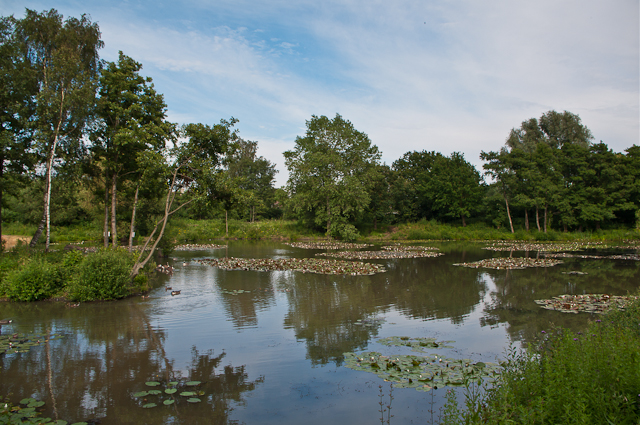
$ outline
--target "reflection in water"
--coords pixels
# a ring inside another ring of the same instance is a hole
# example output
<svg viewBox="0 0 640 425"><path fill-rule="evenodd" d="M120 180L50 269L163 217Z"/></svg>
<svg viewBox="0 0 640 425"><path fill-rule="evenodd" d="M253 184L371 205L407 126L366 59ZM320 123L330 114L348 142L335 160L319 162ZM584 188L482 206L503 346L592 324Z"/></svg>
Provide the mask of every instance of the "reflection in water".
<svg viewBox="0 0 640 425"><path fill-rule="evenodd" d="M215 356L211 350L201 355L194 345L191 351L191 360L184 373L180 370L174 370L174 360L167 357L164 348L165 332L152 327L136 299L112 303L85 304L76 309L69 309L57 304L40 304L35 307L42 316L34 316L25 310L13 330L23 332L27 329L41 328L46 330L65 329L65 338L35 348L24 354L0 357L3 380L0 386L0 394L13 396L14 401L30 396L46 402L45 415L74 422L79 420L100 419L102 423L132 424L153 423L224 424L228 422L232 402L241 403L245 392L252 391L261 380L249 381L244 366L236 367L225 365L220 373L215 372L222 364L225 353ZM145 382L151 380L169 381L182 378L202 381L203 401L200 405L179 404L151 409L138 408L132 393L145 389ZM14 312L11 305L3 306L2 314L17 317L21 304Z"/></svg>
<svg viewBox="0 0 640 425"><path fill-rule="evenodd" d="M566 258L563 264L550 268L518 270L490 270L455 267L454 263L471 262L494 256L537 255L482 250L480 244L437 243L444 257L378 261L388 272L371 276L343 276L280 272L226 271L193 264L192 259L219 256L264 258L287 257L310 257L323 250L302 250L274 242L247 243L231 241L227 250L176 253L176 271L173 276L159 275L149 297L102 303L87 303L73 309L57 303L0 303L0 319L15 319L0 330L5 333L62 333L66 337L32 349L28 353L0 356L0 395L8 395L13 402L32 396L46 402L44 415L72 421L102 417L102 424L226 424L239 420L248 423L327 423L340 418L341 422L372 423L378 421L378 386L382 382L342 366L344 352L385 350L376 338L405 335L414 338L442 334L442 339L455 340L455 349L473 357L498 355L510 341L530 341L552 324L574 328L586 325L589 314L572 315L541 309L533 301L566 293L605 293L621 295L636 291L640 276L640 262ZM202 404L183 403L143 410L132 394L146 389L144 383L149 380L167 381L182 379L202 381ZM425 396L411 390L394 389L396 423L425 422ZM172 297L164 285L181 290L181 295ZM436 392L431 400L441 404L444 395ZM584 275L562 274L574 270L588 273Z"/></svg>
<svg viewBox="0 0 640 425"><path fill-rule="evenodd" d="M584 327L588 318L593 319L594 315L584 313L576 315L546 310L539 307L533 300L550 298L563 294L607 293L613 295L625 295L637 289L633 282L640 282L640 263L632 261L571 259L567 258L561 266L523 270L485 271L487 277L495 287L491 292L491 302L485 306L484 315L481 320L482 325L492 326L498 323L506 323L511 340L531 341L551 325L560 326L577 330ZM567 274L568 271L580 271L587 274L583 275Z"/></svg>

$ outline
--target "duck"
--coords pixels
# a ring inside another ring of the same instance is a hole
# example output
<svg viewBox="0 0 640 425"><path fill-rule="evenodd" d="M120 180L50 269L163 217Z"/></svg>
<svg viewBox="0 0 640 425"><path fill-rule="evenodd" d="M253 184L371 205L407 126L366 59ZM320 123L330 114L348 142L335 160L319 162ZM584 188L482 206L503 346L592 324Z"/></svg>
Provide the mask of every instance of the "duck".
<svg viewBox="0 0 640 425"><path fill-rule="evenodd" d="M172 290L172 287L170 286L166 286L165 289L165 291Z"/></svg>
<svg viewBox="0 0 640 425"><path fill-rule="evenodd" d="M10 319L3 319L1 320L0 321L0 325L4 325L12 323L12 320Z"/></svg>
<svg viewBox="0 0 640 425"><path fill-rule="evenodd" d="M172 297L173 296L176 295L179 295L181 291L179 290L175 290L171 292Z"/></svg>

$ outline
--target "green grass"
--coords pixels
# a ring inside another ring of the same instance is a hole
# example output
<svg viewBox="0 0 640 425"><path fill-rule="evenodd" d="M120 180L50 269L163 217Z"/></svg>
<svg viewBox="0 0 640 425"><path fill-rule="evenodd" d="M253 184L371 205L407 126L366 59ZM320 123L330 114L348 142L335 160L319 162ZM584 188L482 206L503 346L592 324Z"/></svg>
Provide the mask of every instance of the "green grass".
<svg viewBox="0 0 640 425"><path fill-rule="evenodd" d="M492 388L483 391L468 387L465 393L466 400L464 409L458 405L455 394L449 392L447 404L443 410L442 423L447 425L460 424L628 424L638 425L640 419L640 300L622 312L611 313L590 324L586 331L574 333L564 329L550 329L524 351L511 350L504 365L504 370Z"/></svg>

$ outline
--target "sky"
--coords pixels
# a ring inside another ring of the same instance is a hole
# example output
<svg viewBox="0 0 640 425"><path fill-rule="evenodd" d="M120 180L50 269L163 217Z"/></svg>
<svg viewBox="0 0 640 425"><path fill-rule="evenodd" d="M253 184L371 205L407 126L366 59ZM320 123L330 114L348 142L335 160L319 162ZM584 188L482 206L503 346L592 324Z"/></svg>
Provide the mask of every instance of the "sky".
<svg viewBox="0 0 640 425"><path fill-rule="evenodd" d="M481 171L480 152L500 150L511 129L550 110L576 113L593 133L595 142L602 140L616 153L640 143L640 3L636 0L398 0L390 1L368 0L139 0L0 0L0 15L22 18L26 7L40 12L54 8L66 17L87 14L100 28L105 46L100 52L102 60L117 61L119 50L144 65L141 74L152 78L157 91L165 96L170 122L216 124L222 119L237 118L240 137L258 142L258 154L277 165L276 188L285 185L288 177L282 152L295 148L295 137L305 135L306 123L313 115L333 118L337 113L352 123L356 129L367 134L382 153L382 161L389 165L409 151L460 152Z"/></svg>

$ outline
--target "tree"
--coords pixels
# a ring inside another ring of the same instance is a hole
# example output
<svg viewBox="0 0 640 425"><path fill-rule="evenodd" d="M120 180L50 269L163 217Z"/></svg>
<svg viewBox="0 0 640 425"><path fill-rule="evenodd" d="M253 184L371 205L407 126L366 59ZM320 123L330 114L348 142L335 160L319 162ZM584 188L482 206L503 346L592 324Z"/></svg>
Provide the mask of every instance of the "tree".
<svg viewBox="0 0 640 425"><path fill-rule="evenodd" d="M36 78L28 57L25 53L25 44L21 42L16 30L16 20L12 17L0 17L0 87L4 88L0 92L0 240L2 235L2 213L3 195L7 190L12 180L34 166L34 158L31 152L32 137L27 125L34 115L34 107L33 98L37 90Z"/></svg>
<svg viewBox="0 0 640 425"><path fill-rule="evenodd" d="M394 191L396 194L396 201L400 216L407 220L415 220L419 218L431 218L434 216L432 195L430 189L432 174L432 169L435 162L443 155L434 151L429 152L425 150L420 152L416 151L406 153L391 165L396 174L396 180L394 186Z"/></svg>
<svg viewBox="0 0 640 425"><path fill-rule="evenodd" d="M109 210L111 210L111 234L113 246L117 246L117 227L116 223L117 189L119 179L124 176L135 178L139 183L142 171L138 163L139 154L147 150L158 152L164 147L166 139L173 136L173 125L165 120L167 108L162 95L155 91L151 78L143 78L139 73L143 66L120 51L118 63L109 62L101 72L99 94L96 113L99 120L96 129L92 135L93 142L92 149L94 161L100 162L105 189L104 245L108 245Z"/></svg>
<svg viewBox="0 0 640 425"><path fill-rule="evenodd" d="M45 162L45 181L43 219L30 244L34 247L46 226L46 250L49 246L50 234L50 214L51 180L56 157L61 147L70 148L75 143L79 143L86 123L95 102L95 94L100 64L98 51L103 45L98 25L83 14L80 19L70 18L63 22L63 17L54 8L47 12L40 13L27 9L25 18L17 22L17 33L26 46L25 55L37 73L38 89L35 99L37 118L35 122L36 137L39 147L39 151Z"/></svg>
<svg viewBox="0 0 640 425"><path fill-rule="evenodd" d="M189 204L206 195L208 187L202 182L210 182L214 180L212 174L218 173L222 154L226 151L228 144L236 138L236 133L231 129L237 121L232 117L229 121L223 120L218 124L211 126L203 124L189 124L182 127L181 135L186 141L175 145L165 157L171 161L165 165L165 172L168 178L164 206L164 212L149 235L142 248L140 256L133 265L131 273L131 279L138 275L152 257L159 243L162 239L170 216ZM151 248L145 257L144 253L151 243Z"/></svg>
<svg viewBox="0 0 640 425"><path fill-rule="evenodd" d="M326 230L327 235L351 239L356 236L355 227L351 223L370 203L369 188L373 168L379 163L380 155L377 147L373 145L366 134L355 129L351 122L337 114L333 120L323 116L314 116L306 122L307 128L305 136L296 138L294 150L284 152L286 165L289 171L288 189L291 195L291 201L299 218L308 218L315 226L323 226Z"/></svg>
<svg viewBox="0 0 640 425"><path fill-rule="evenodd" d="M484 193L484 189L481 183L482 179L476 168L465 160L463 154L455 152L450 157L438 156L435 161L431 171L431 178L427 186L433 200L433 209L445 216L460 218L464 227L466 227L466 218L479 209Z"/></svg>
<svg viewBox="0 0 640 425"><path fill-rule="evenodd" d="M257 156L257 142L239 139L230 145L225 160L224 159L228 176L243 193L242 197L245 199L244 206L249 208L246 216L252 223L255 219L257 213L272 207L274 202L275 190L273 184L277 171L274 164L261 156Z"/></svg>

